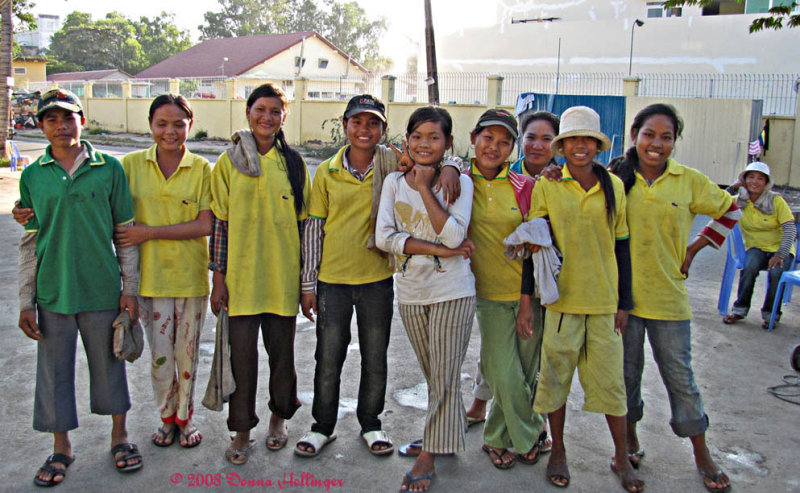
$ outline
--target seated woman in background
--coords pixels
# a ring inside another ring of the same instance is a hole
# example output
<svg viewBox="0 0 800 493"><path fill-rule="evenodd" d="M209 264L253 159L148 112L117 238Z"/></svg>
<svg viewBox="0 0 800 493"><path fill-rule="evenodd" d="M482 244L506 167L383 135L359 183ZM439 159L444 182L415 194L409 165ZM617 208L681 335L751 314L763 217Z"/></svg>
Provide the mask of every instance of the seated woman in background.
<svg viewBox="0 0 800 493"><path fill-rule="evenodd" d="M734 303L730 313L723 318L724 324L732 324L745 318L749 311L755 283L760 270L767 270L768 274L767 292L761 309L762 329L768 329L778 283L782 274L791 268L794 262L796 230L795 219L785 200L778 193L770 191L773 185L771 178L769 165L761 162L753 162L741 173L737 181L727 189L732 193L739 191L735 201L742 211L740 225L746 248L746 256L745 265L740 274L737 299ZM781 312L779 304L776 322L780 319Z"/></svg>

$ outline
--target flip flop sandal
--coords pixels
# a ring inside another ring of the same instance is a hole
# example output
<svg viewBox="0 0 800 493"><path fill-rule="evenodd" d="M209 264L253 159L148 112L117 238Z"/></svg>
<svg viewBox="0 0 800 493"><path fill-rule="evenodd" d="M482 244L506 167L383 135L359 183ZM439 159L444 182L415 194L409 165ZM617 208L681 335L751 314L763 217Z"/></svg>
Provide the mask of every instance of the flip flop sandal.
<svg viewBox="0 0 800 493"><path fill-rule="evenodd" d="M551 484L559 488L565 488L569 485L570 479L570 475L568 467L566 463L552 465L549 462L546 468L546 475ZM559 482L559 479L564 482Z"/></svg>
<svg viewBox="0 0 800 493"><path fill-rule="evenodd" d="M418 457L422 449L423 439L418 439L406 444L400 446L398 450L398 454L405 457Z"/></svg>
<svg viewBox="0 0 800 493"><path fill-rule="evenodd" d="M294 450L295 454L301 457L308 458L317 456L326 446L337 438L337 435L325 436L324 434L312 431L308 431L297 443ZM313 447L314 451L302 450L296 446L301 444Z"/></svg>
<svg viewBox="0 0 800 493"><path fill-rule="evenodd" d="M63 482L66 475L66 470L74 461L74 457L70 457L59 453L54 453L49 456L39 470L43 470L52 474L51 479L46 481L38 478L38 471L33 480L34 484L41 487L48 487L55 486ZM58 463L65 465L63 469L56 468L51 464ZM62 481L55 481L55 478L60 475L62 477Z"/></svg>
<svg viewBox="0 0 800 493"><path fill-rule="evenodd" d="M386 432L382 430L374 430L362 434L362 437L366 443L371 454L377 456L383 456L392 454L394 450L394 446ZM389 447L382 449L375 449L374 445L385 445Z"/></svg>
<svg viewBox="0 0 800 493"><path fill-rule="evenodd" d="M411 475L411 471L405 472L405 480L403 484L405 486L405 490L401 487L400 491L403 492L408 491L411 486L418 482L427 480L430 481L429 486L429 490L435 476L435 472L415 477Z"/></svg>
<svg viewBox="0 0 800 493"><path fill-rule="evenodd" d="M142 455L139 452L137 445L130 443L120 443L112 448L111 452L117 471L124 473L135 472L143 467ZM129 465L126 461L137 458L141 460L137 463ZM117 457L117 453L124 453L123 457ZM125 465L121 466L117 462L125 462Z"/></svg>
<svg viewBox="0 0 800 493"><path fill-rule="evenodd" d="M527 454L516 454L516 460L523 464L530 465L534 465L539 461L540 457L540 453L538 441ZM527 457L533 452L533 457Z"/></svg>
<svg viewBox="0 0 800 493"><path fill-rule="evenodd" d="M183 439L185 443L180 443L181 447L186 448L192 448L198 446L202 441L202 435L194 425L190 429L186 430L181 430L180 434ZM193 443L190 442L189 438L197 434L197 440Z"/></svg>
<svg viewBox="0 0 800 493"><path fill-rule="evenodd" d="M610 464L611 470L617 475L621 482L623 488L630 493L641 493L645 488L644 480L643 482L640 478L623 477L623 472L616 467L616 463L613 458ZM639 482L637 485L637 478Z"/></svg>
<svg viewBox="0 0 800 493"><path fill-rule="evenodd" d="M280 435L268 435L266 439L266 447L271 451L277 451L283 449L286 445L288 441L288 435L284 434Z"/></svg>
<svg viewBox="0 0 800 493"><path fill-rule="evenodd" d="M728 314L723 317L723 323L728 324L733 324L746 318L742 316L737 314Z"/></svg>
<svg viewBox="0 0 800 493"><path fill-rule="evenodd" d="M466 420L467 428L469 428L473 426L478 424L483 423L487 420L484 416L483 418L478 417L466 416Z"/></svg>
<svg viewBox="0 0 800 493"><path fill-rule="evenodd" d="M241 465L245 464L248 460L250 451L256 440L250 439L246 448L240 449L236 449L232 445L227 448L225 453L225 457L231 464L236 465ZM232 435L231 440L235 439Z"/></svg>
<svg viewBox="0 0 800 493"><path fill-rule="evenodd" d="M628 453L628 459L634 469L639 469L641 462L645 456L645 452L643 448L635 452Z"/></svg>
<svg viewBox="0 0 800 493"><path fill-rule="evenodd" d="M513 467L516 463L516 459L512 454L512 460L504 462L503 459L506 453L511 453L506 449L497 449L484 444L481 449L488 454L490 458L492 465L497 468L503 470L509 469ZM494 461L499 460L499 463Z"/></svg>
<svg viewBox="0 0 800 493"><path fill-rule="evenodd" d="M698 469L698 471L701 476L703 480L704 487L709 491L713 493L726 493L731 490L731 485L724 487L713 487L709 486L709 483L713 483L718 484L720 477L725 473L720 469L716 470L713 474L702 470Z"/></svg>
<svg viewBox="0 0 800 493"><path fill-rule="evenodd" d="M169 430L165 430L164 425L163 425L157 429L152 438L153 444L157 446L162 448L171 446L175 440L176 427L173 427ZM160 437L160 442L155 439Z"/></svg>
<svg viewBox="0 0 800 493"><path fill-rule="evenodd" d="M552 442L548 444L548 431L542 431L539 436L537 440L537 444L539 445L539 454L542 455L548 454L552 448Z"/></svg>

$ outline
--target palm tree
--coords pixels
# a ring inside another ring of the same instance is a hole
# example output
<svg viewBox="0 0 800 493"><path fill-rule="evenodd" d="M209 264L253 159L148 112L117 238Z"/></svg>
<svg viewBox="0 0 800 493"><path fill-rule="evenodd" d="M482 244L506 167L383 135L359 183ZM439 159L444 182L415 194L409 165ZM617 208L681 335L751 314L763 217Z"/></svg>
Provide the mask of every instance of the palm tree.
<svg viewBox="0 0 800 493"><path fill-rule="evenodd" d="M11 87L9 85L9 78L11 77L12 57L12 33L13 29L12 16L12 0L0 0L0 15L2 19L0 26L0 151L4 158L8 158L7 145L9 113Z"/></svg>

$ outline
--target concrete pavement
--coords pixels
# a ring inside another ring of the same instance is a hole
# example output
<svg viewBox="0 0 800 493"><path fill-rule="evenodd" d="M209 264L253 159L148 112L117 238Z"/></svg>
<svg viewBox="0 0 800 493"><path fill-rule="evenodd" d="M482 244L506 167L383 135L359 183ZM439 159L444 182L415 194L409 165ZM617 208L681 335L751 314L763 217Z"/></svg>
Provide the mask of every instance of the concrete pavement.
<svg viewBox="0 0 800 493"><path fill-rule="evenodd" d="M127 368L133 406L128 417L129 440L138 444L146 462L142 470L129 476L115 472L109 451L110 418L89 413L87 371L83 348L77 348L77 392L81 427L70 434L76 458L58 492L119 491L175 491L194 486L217 490L262 488L295 491L396 491L413 461L395 454L383 458L371 456L360 437L355 411L360 367L356 330L343 373L338 437L318 458L302 459L291 453L295 443L311 426L315 337L314 326L299 315L295 349L300 397L303 405L289 424L289 446L284 450L269 453L264 444L268 417L266 352L260 348L259 426L252 433L257 442L247 465L232 467L222 456L230 441L225 422L226 414L209 411L198 404L205 390L213 348L215 318L209 312L201 341L201 354L194 421L205 437L201 446L186 451L177 445L164 449L153 446L149 438L160 422L152 398L148 353ZM800 491L800 407L769 396L765 387L780 384L782 375L791 373L788 352L800 341L798 300L786 307L782 324L774 333L763 332L755 309L745 322L730 326L722 324L715 308L725 251L705 250L697 256L688 283L695 315L693 326L694 369L711 423L708 438L714 458L731 478L737 492ZM37 468L51 452L51 436L31 430L36 345L17 328L17 246L21 230L8 213L15 198L18 175L4 169L0 171L0 280L0 335L4 345L0 357L0 424L0 491L35 491L31 481ZM705 492L693 463L690 443L672 435L665 391L649 351L642 389L646 404L645 420L639 425L640 439L647 452L640 471L649 492ZM576 377L567 407L566 443L572 477L569 492L623 492L608 463L614 451L603 416L581 412L583 395ZM458 456L437 458L437 475L431 491L556 491L544 476L547 455L536 466L519 465L505 472L494 468L480 448L482 426L475 426L467 434L467 450ZM397 446L421 436L425 416L426 386L396 309L389 351L390 371L383 423ZM464 402L471 402L470 390L479 348L479 334L476 323L462 374ZM762 275L752 302L757 307L763 299L764 280ZM695 224L696 229L705 222L701 217Z"/></svg>

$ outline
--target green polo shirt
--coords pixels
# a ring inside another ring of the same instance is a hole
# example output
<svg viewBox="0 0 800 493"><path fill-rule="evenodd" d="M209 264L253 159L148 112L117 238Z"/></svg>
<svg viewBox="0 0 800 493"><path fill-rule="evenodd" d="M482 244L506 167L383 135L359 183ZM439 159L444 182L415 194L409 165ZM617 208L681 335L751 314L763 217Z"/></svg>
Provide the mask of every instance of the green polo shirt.
<svg viewBox="0 0 800 493"><path fill-rule="evenodd" d="M123 169L119 161L112 156L95 151L87 141L81 141L89 155L88 162L84 162L72 177L53 159L49 145L41 157L23 171L20 181L20 194L22 207L33 207L35 215L25 227L26 232L36 232L37 276L37 303L41 308L55 313L70 314L88 311L109 310L119 307L121 282L119 265L112 246L113 227L133 221L132 201Z"/></svg>

